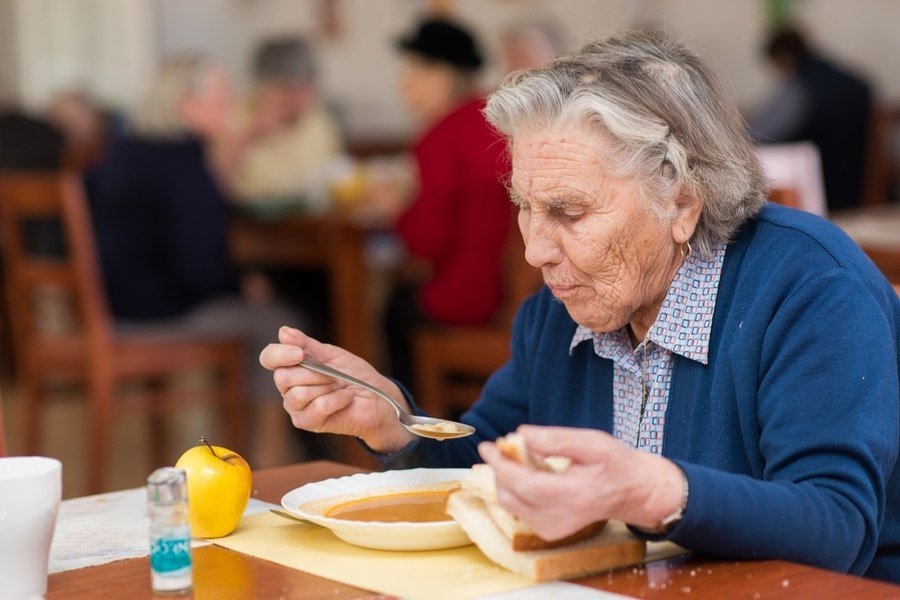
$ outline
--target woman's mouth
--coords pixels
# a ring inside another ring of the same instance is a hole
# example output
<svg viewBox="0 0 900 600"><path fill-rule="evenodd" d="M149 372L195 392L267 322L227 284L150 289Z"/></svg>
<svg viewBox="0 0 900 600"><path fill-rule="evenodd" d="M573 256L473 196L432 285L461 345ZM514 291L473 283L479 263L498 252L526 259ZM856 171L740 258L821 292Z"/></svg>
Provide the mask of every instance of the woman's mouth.
<svg viewBox="0 0 900 600"><path fill-rule="evenodd" d="M548 283L547 285L554 297L560 300L564 300L572 296L575 292L577 286L571 285L552 284Z"/></svg>

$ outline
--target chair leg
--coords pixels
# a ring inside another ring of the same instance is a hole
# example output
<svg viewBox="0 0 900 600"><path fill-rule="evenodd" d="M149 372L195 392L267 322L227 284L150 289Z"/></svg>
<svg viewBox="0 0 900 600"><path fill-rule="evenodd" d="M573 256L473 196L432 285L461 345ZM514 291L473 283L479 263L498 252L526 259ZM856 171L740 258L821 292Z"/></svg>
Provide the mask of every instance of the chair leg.
<svg viewBox="0 0 900 600"><path fill-rule="evenodd" d="M108 466L114 394L115 385L111 377L103 376L93 376L88 386L89 400L89 416L91 420L89 429L92 433L90 441L88 476L89 493L102 493L105 482L106 470Z"/></svg>
<svg viewBox="0 0 900 600"><path fill-rule="evenodd" d="M246 456L249 451L246 444L248 421L245 397L246 393L243 355L240 347L236 347L231 351L226 353L222 362L223 368L221 375L221 391L223 428L231 449L240 454Z"/></svg>

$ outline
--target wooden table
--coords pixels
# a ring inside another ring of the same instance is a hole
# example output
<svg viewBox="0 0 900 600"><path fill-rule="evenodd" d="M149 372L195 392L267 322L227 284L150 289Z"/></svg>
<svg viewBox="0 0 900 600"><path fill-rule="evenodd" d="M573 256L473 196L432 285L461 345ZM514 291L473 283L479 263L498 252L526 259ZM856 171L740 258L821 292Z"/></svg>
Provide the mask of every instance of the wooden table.
<svg viewBox="0 0 900 600"><path fill-rule="evenodd" d="M589 587L642 598L662 599L667 598L759 598L767 600L781 598L862 598L873 600L900 597L900 587L781 561L724 561L682 556L652 562L640 567L629 567L576 581ZM194 599L287 598L356 598L370 596L371 592L338 583L212 545L194 549ZM121 598L132 600L151 598L148 557L144 557L50 575L47 600ZM277 504L284 493L307 482L359 472L357 468L330 462L320 461L255 472L254 496Z"/></svg>
<svg viewBox="0 0 900 600"><path fill-rule="evenodd" d="M887 205L853 210L837 214L830 219L854 239L892 283L900 283L900 205Z"/></svg>
<svg viewBox="0 0 900 600"><path fill-rule="evenodd" d="M375 357L374 326L366 286L365 246L366 230L339 214L312 215L302 214L291 214L269 219L256 219L238 214L232 221L229 242L233 260L239 265L312 268L325 270L329 283L329 304L333 312L332 319L334 339L330 341L372 362Z"/></svg>

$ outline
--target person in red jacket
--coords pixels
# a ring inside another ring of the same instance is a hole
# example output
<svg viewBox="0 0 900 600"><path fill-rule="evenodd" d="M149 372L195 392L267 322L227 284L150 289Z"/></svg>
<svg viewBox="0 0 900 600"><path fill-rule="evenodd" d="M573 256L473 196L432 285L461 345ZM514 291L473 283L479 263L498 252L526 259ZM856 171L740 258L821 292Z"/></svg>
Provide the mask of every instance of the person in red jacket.
<svg viewBox="0 0 900 600"><path fill-rule="evenodd" d="M500 306L502 291L502 253L511 222L511 209L504 183L507 170L506 145L482 115L484 100L476 90L476 74L484 62L474 37L457 23L434 19L423 21L415 31L397 43L405 58L401 78L401 91L408 108L423 126L423 133L412 149L420 183L415 197L395 223L395 229L405 245L415 267L394 293L387 310L387 335L394 375L404 381L412 381L410 338L413 328L426 323L445 325L482 325L491 321Z"/></svg>

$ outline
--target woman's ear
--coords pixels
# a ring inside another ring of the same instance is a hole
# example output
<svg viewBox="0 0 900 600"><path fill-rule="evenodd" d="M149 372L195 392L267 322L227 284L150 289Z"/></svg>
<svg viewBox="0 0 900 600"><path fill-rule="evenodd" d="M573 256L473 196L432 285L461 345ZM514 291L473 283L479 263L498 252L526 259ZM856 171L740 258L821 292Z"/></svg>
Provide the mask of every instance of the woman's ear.
<svg viewBox="0 0 900 600"><path fill-rule="evenodd" d="M702 202L696 196L689 194L682 194L676 200L676 210L675 217L672 222L672 235L675 242L679 244L683 244L689 241L693 237L697 224L699 220L702 207Z"/></svg>

